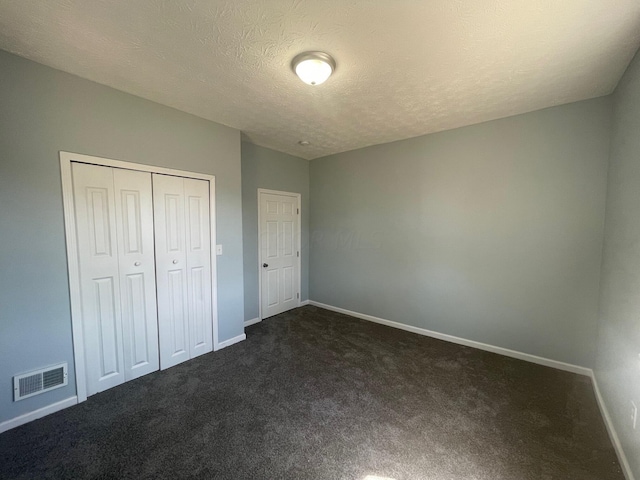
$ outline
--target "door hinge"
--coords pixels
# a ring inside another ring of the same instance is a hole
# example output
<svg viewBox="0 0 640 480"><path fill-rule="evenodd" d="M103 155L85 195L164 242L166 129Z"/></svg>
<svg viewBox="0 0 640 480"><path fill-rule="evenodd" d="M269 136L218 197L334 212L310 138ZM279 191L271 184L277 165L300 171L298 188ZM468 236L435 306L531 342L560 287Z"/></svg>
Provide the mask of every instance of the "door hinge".
<svg viewBox="0 0 640 480"><path fill-rule="evenodd" d="M297 293L297 299L299 299L299 293Z"/></svg>
<svg viewBox="0 0 640 480"><path fill-rule="evenodd" d="M297 251L297 257L299 257L299 253L301 252Z"/></svg>
<svg viewBox="0 0 640 480"><path fill-rule="evenodd" d="M299 212L299 208L297 208L297 214L301 213Z"/></svg>

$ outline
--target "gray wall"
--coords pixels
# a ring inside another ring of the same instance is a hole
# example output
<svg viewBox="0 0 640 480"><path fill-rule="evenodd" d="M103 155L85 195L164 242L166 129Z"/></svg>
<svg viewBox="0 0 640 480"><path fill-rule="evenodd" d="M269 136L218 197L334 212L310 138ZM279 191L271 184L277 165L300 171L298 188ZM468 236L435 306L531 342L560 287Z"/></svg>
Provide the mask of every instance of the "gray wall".
<svg viewBox="0 0 640 480"><path fill-rule="evenodd" d="M640 53L635 58L619 84L613 96L614 108L608 187L604 249L602 270L598 350L595 374L600 389L635 476L640 479L640 430L632 431L630 426L631 404L632 399L640 409L640 297Z"/></svg>
<svg viewBox="0 0 640 480"><path fill-rule="evenodd" d="M242 181L244 272L245 306L245 321L259 317L258 269L258 222L257 189L261 188L291 192L301 194L301 300L308 300L309 256L309 161L300 158L266 148L242 142Z"/></svg>
<svg viewBox="0 0 640 480"><path fill-rule="evenodd" d="M594 362L611 106L609 96L403 141L361 149L311 161L311 204L310 298L316 301L402 323L591 368Z"/></svg>
<svg viewBox="0 0 640 480"><path fill-rule="evenodd" d="M62 150L217 175L217 241L224 245L224 256L218 257L219 327L221 341L243 333L243 289L240 132L79 78L0 51L0 237L0 405L0 422L75 394L70 309L64 233L60 170L58 152ZM11 377L15 374L66 360L70 368L69 386L15 403L12 399Z"/></svg>

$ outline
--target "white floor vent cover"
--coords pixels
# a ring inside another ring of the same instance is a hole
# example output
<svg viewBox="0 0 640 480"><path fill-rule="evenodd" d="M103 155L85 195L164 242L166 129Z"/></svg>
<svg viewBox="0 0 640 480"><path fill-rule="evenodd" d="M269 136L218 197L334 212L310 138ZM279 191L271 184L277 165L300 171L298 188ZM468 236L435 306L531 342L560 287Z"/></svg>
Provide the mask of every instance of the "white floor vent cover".
<svg viewBox="0 0 640 480"><path fill-rule="evenodd" d="M14 401L20 400L57 388L67 385L67 362L54 366L20 375L14 376Z"/></svg>

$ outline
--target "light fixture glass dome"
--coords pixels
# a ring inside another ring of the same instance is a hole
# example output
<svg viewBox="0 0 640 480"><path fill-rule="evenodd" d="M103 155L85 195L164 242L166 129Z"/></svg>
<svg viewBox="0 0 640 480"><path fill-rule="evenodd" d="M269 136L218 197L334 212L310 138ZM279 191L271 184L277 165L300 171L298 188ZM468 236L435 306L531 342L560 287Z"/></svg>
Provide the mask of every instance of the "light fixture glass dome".
<svg viewBox="0 0 640 480"><path fill-rule="evenodd" d="M331 75L335 69L335 61L327 54L323 52L305 52L295 57L292 62L293 69L300 79L304 82L310 85L319 85L325 82Z"/></svg>

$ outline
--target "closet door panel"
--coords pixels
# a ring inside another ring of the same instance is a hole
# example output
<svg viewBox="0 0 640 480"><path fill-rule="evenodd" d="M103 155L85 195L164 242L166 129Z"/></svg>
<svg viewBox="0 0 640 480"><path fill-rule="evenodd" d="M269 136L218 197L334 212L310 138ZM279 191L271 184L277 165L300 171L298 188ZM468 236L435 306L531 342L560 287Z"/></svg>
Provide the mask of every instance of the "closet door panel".
<svg viewBox="0 0 640 480"><path fill-rule="evenodd" d="M165 175L153 174L154 225L156 253L156 272L160 358L160 367L164 369L190 359L189 323L186 248L184 178Z"/></svg>
<svg viewBox="0 0 640 480"><path fill-rule="evenodd" d="M189 179L184 179L186 216L186 230L187 277L189 296L189 318L190 346L191 358L213 351L212 332L211 277L211 253L209 201L209 183L203 180Z"/></svg>
<svg viewBox="0 0 640 480"><path fill-rule="evenodd" d="M118 269L118 250L113 172L111 168L77 163L73 163L72 167L78 252L85 357L86 365L87 394L92 395L124 382L125 376L120 299L120 281Z"/></svg>
<svg viewBox="0 0 640 480"><path fill-rule="evenodd" d="M120 169L114 169L115 202L116 210L122 314L125 379L130 380L152 372L159 369L158 328L156 301L154 241L153 230L153 209L151 173Z"/></svg>

